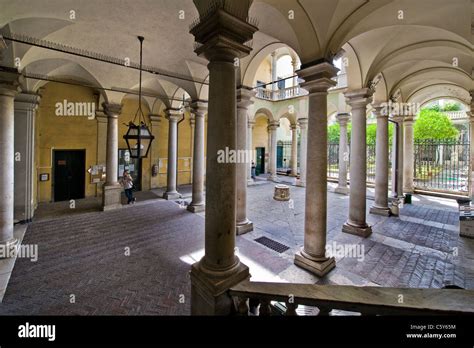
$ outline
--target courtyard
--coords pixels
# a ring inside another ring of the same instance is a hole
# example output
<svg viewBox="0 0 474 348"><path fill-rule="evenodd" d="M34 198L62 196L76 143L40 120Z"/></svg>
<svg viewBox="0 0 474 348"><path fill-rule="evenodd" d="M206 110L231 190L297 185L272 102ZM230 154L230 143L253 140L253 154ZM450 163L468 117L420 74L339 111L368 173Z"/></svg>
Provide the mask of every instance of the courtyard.
<svg viewBox="0 0 474 348"><path fill-rule="evenodd" d="M39 208L37 220L28 225L22 245L38 245L38 260L33 262L26 258L17 259L0 308L0 314L27 315L190 315L190 265L200 260L204 253L204 213L194 214L187 211L182 201L166 201L151 192L144 192L141 200L132 206L106 212L99 211L100 203L93 199L78 201L74 211L67 211L62 203L47 204ZM253 281L415 288L440 288L452 286L474 289L474 240L459 237L457 201L414 194L412 204L404 204L399 217L389 217L367 214L367 220L374 232L367 239L341 232L349 202L349 196L334 193L334 184L328 183L327 251L335 253L336 267L324 277L320 278L294 265L294 254L303 246L305 188L290 186L292 201L280 202L273 199L274 183L256 180L256 184L248 187L248 218L254 223L254 231L236 237L236 253L244 264L249 266ZM278 252L254 240L261 237L267 237ZM367 207L373 204L373 191L367 190ZM358 253L340 253L343 248L348 246ZM189 195L185 194L184 201L189 202Z"/></svg>

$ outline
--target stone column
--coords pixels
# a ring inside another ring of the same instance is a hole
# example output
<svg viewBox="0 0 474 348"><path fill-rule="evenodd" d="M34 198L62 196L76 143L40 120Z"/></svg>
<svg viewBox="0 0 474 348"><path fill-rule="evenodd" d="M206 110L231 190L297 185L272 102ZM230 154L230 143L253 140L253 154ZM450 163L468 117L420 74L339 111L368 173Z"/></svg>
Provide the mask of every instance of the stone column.
<svg viewBox="0 0 474 348"><path fill-rule="evenodd" d="M191 104L192 112L194 115L195 127L194 125L195 134L194 132L193 159L193 167L192 200L191 204L186 209L194 213L200 212L205 210L204 191L204 131L205 115L207 111L207 103L202 101L195 101Z"/></svg>
<svg viewBox="0 0 474 348"><path fill-rule="evenodd" d="M275 81L277 80L277 64L276 53L275 51L271 53L271 62L272 82L272 99L276 99L277 94L278 85Z"/></svg>
<svg viewBox="0 0 474 348"><path fill-rule="evenodd" d="M298 155L298 144L297 129L297 125L292 123L291 128L292 136L291 155L291 159L290 163L291 167L291 176L297 177Z"/></svg>
<svg viewBox="0 0 474 348"><path fill-rule="evenodd" d="M121 207L121 196L122 188L118 181L118 118L121 112L122 105L118 104L108 103L103 103L104 112L105 112L108 118L107 125L107 135L106 168L106 182L103 187L102 202L102 207L104 211L109 210L116 209Z"/></svg>
<svg viewBox="0 0 474 348"><path fill-rule="evenodd" d="M190 122L191 132L190 147L191 151L190 151L193 157L193 159L192 161L194 162L194 148L195 130L195 118L193 114L191 114L189 122ZM194 164L191 167L190 178L191 176L191 184L193 181L193 170Z"/></svg>
<svg viewBox="0 0 474 348"><path fill-rule="evenodd" d="M97 122L97 153L96 162L98 165L102 165L106 167L107 140L107 129L108 117L103 110L96 110L95 118ZM96 197L102 197L103 193L103 187L104 183L99 183L96 187Z"/></svg>
<svg viewBox="0 0 474 348"><path fill-rule="evenodd" d="M10 73L0 75L0 162L2 165L2 174L0 177L0 252L1 250L0 258L11 256L10 252L14 252L14 248L18 245L18 241L14 236L14 138L14 99L19 90L18 75L16 71L12 69Z"/></svg>
<svg viewBox="0 0 474 348"><path fill-rule="evenodd" d="M242 161L242 157L237 159L241 160L237 163L236 174L236 186L237 191L236 196L236 233L238 235L253 231L253 224L247 217L247 182L248 164L252 161L249 155L247 140L248 120L248 107L254 103L252 99L255 95L255 92L249 87L242 86L237 89L237 131L236 146L237 152L245 153L245 161Z"/></svg>
<svg viewBox="0 0 474 348"><path fill-rule="evenodd" d="M235 254L236 208L236 164L229 161L220 161L223 152L236 150L236 121L237 117L235 59L247 56L252 49L243 44L252 39L254 34L258 29L246 21L249 2L246 10L242 12L242 17L236 17L219 7L212 7L203 19L192 27L191 31L197 43L196 54L203 56L209 60L209 100L206 167L205 253L203 258L191 266L191 315L229 315L232 309L233 301L226 291L231 287L250 278L248 267L243 264Z"/></svg>
<svg viewBox="0 0 474 348"><path fill-rule="evenodd" d="M404 137L403 134L403 125L404 117L402 116L396 115L391 118L396 124L394 135L392 151L392 194L394 198L403 197L403 144Z"/></svg>
<svg viewBox="0 0 474 348"><path fill-rule="evenodd" d="M296 184L297 186L304 187L306 186L306 172L307 150L307 142L308 118L302 118L297 120L300 127L301 136L300 149L300 177Z"/></svg>
<svg viewBox="0 0 474 348"><path fill-rule="evenodd" d="M30 222L34 214L34 194L33 189L36 177L35 176L34 154L35 144L35 125L36 111L40 99L40 95L26 93L22 93L15 96L14 107L15 118L14 123L14 149L15 155L14 178L14 199L15 203L14 210L14 217L15 221L24 222Z"/></svg>
<svg viewBox="0 0 474 348"><path fill-rule="evenodd" d="M166 109L166 117L169 121L168 144L168 154L167 177L167 190L162 197L168 200L172 200L177 199L181 197L177 190L177 134L178 130L177 127L177 123L182 117L182 112L178 109Z"/></svg>
<svg viewBox="0 0 474 348"><path fill-rule="evenodd" d="M405 135L404 144L404 157L403 164L404 162L403 173L403 186L404 192L410 193L414 193L414 132L413 128L414 116L407 116L404 120L404 131Z"/></svg>
<svg viewBox="0 0 474 348"><path fill-rule="evenodd" d="M350 117L348 113L340 113L335 117L340 126L339 149L339 164L338 181L338 185L335 190L336 193L345 194L346 196L349 192L349 189L347 185L347 171L349 155L347 128L348 121Z"/></svg>
<svg viewBox="0 0 474 348"><path fill-rule="evenodd" d="M346 101L350 105L352 110L351 151L350 156L351 160L350 171L350 191L349 218L343 226L342 231L348 233L366 237L370 235L372 231L370 226L366 222L366 168L367 164L366 143L366 106L371 100L372 91L366 87L358 90L349 91L345 93Z"/></svg>
<svg viewBox="0 0 474 348"><path fill-rule="evenodd" d="M297 71L297 60L294 58L293 57L291 64L292 62L293 74L293 85L295 88L298 84L298 79L296 71Z"/></svg>
<svg viewBox="0 0 474 348"><path fill-rule="evenodd" d="M388 113L384 104L378 104L373 106L375 115L377 120L376 137L376 165L375 188L375 197L374 204L370 209L370 213L385 216L390 216L390 210L388 206L388 183L389 161L389 148Z"/></svg>
<svg viewBox="0 0 474 348"><path fill-rule="evenodd" d="M326 257L327 224L327 97L328 89L336 84L332 79L337 73L337 69L327 61L316 65L304 66L297 74L306 81L301 86L309 92L308 99L308 131L311 136L308 139L308 149L306 153L307 161L307 171L312 174L307 178L305 200L304 246L295 256L294 263L299 266L321 277L335 267L335 257Z"/></svg>
<svg viewBox="0 0 474 348"><path fill-rule="evenodd" d="M275 122L270 122L268 128L270 136L270 162L269 160L270 168L270 175L268 179L269 180L275 182L279 182L277 175L277 129L279 126L279 122L277 121L273 121Z"/></svg>
<svg viewBox="0 0 474 348"><path fill-rule="evenodd" d="M160 166L160 156L159 149L160 145L159 141L152 141L149 157L150 155L150 161L152 166L154 165L158 166L154 176L151 177L150 182L150 189L159 188L160 169L159 164ZM149 114L150 123L151 127L150 131L154 134L159 134L159 129L161 121L162 123L163 116L156 114Z"/></svg>
<svg viewBox="0 0 474 348"><path fill-rule="evenodd" d="M254 179L252 179L252 161L256 163L256 159L254 155L255 154L255 150L253 148L253 130L255 123L255 121L250 121L249 119L248 123L247 138L248 146L248 150L251 157L251 160L248 166L248 185L250 185L254 184Z"/></svg>
<svg viewBox="0 0 474 348"><path fill-rule="evenodd" d="M470 106L469 125L469 144L470 150L469 154L470 158L469 160L470 166L470 193L469 191L471 200L474 200L474 90L472 90L471 92L470 90L471 102Z"/></svg>

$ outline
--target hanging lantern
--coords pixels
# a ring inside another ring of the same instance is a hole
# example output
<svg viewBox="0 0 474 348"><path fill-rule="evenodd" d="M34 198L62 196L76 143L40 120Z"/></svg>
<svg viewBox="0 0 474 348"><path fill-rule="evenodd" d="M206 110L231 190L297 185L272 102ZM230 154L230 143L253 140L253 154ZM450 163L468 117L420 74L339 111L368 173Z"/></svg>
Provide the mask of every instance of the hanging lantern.
<svg viewBox="0 0 474 348"><path fill-rule="evenodd" d="M142 47L144 38L140 36L138 38L140 42L140 64L139 95L139 106L133 121L130 121L128 125L128 132L122 137L125 139L131 158L142 158L147 157L152 142L154 138L146 123L146 119L141 108L142 84Z"/></svg>
<svg viewBox="0 0 474 348"><path fill-rule="evenodd" d="M124 138L127 144L131 158L142 158L147 157L152 142L154 138L146 124L142 122L140 125L137 125L132 122L129 123L129 128Z"/></svg>

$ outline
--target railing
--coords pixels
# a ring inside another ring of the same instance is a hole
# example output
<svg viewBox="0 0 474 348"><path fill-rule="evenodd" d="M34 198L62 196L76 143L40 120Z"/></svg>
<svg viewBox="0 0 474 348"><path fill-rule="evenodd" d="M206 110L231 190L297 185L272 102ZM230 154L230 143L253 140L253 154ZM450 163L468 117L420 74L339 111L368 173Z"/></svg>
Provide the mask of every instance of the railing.
<svg viewBox="0 0 474 348"><path fill-rule="evenodd" d="M333 179L337 179L339 175L339 143L328 143L328 162L327 177ZM367 183L375 183L376 161L376 144L367 144ZM389 178L390 180L391 162L391 147L389 147ZM349 171L349 166L350 158L349 156L348 167L348 173ZM348 157L350 154L348 151Z"/></svg>
<svg viewBox="0 0 474 348"><path fill-rule="evenodd" d="M449 111L445 112L442 113L445 113L452 121L465 120L467 121L469 118L466 112L467 111Z"/></svg>
<svg viewBox="0 0 474 348"><path fill-rule="evenodd" d="M467 195L469 190L469 142L426 140L424 141L416 141L414 145L414 184L416 189L445 192L459 194Z"/></svg>
<svg viewBox="0 0 474 348"><path fill-rule="evenodd" d="M474 291L461 289L435 289L368 287L333 285L324 285L280 283L250 282L246 281L239 284L229 290L229 295L233 297L236 313L242 315L259 315L263 316L275 314L279 314L278 308L284 308L284 315L298 315L298 306L315 307L319 310L311 312L320 315L327 315L333 310L339 310L359 313L365 315L462 315L474 313Z"/></svg>
<svg viewBox="0 0 474 348"><path fill-rule="evenodd" d="M308 92L298 86L297 86L276 90L275 91L262 87L257 88L257 92L256 97L260 99L277 101L282 100L303 96L308 94Z"/></svg>
<svg viewBox="0 0 474 348"><path fill-rule="evenodd" d="M345 73L341 73L334 77L333 80L337 82L336 86L330 88L330 90L335 89L346 88L348 84L347 83L347 74Z"/></svg>
<svg viewBox="0 0 474 348"><path fill-rule="evenodd" d="M337 143L328 143L328 161L327 174L328 178L330 178L337 179L339 175L339 144Z"/></svg>

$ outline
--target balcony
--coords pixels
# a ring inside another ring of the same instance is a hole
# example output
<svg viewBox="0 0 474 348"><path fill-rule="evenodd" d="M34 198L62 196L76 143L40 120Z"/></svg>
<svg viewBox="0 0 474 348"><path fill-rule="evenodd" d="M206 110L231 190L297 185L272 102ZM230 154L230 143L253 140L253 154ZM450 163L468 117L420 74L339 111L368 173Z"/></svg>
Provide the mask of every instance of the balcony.
<svg viewBox="0 0 474 348"><path fill-rule="evenodd" d="M295 98L307 95L309 93L298 85L297 86L289 87L284 89L280 89L274 90L266 88L265 86L256 88L257 92L256 97L263 100L278 101ZM336 86L329 89L331 90L335 90L347 87L347 74L343 73L344 74L340 74L332 79L337 82ZM269 83L268 86L272 86Z"/></svg>

